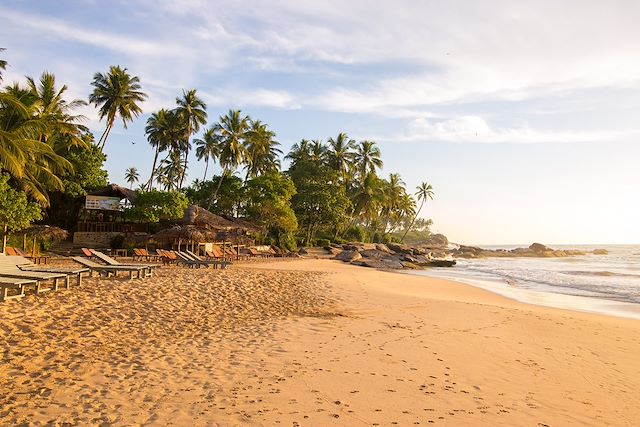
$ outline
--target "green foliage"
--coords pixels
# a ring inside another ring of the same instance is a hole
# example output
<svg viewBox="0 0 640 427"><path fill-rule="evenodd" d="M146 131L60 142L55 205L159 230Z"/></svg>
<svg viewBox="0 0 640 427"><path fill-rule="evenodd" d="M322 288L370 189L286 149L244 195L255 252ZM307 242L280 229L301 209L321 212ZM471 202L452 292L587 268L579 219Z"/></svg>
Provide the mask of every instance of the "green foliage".
<svg viewBox="0 0 640 427"><path fill-rule="evenodd" d="M362 226L351 226L344 232L343 237L346 241L365 242L366 232Z"/></svg>
<svg viewBox="0 0 640 427"><path fill-rule="evenodd" d="M26 193L12 189L8 184L9 176L3 173L0 177L0 232L11 232L20 230L29 227L31 222L42 218L41 208L38 204L28 201Z"/></svg>
<svg viewBox="0 0 640 427"><path fill-rule="evenodd" d="M245 185L245 204L244 211L247 218L252 222L267 230L267 236L273 238L278 246L289 245L298 227L297 219L291 207L291 200L297 191L291 179L277 171L248 180Z"/></svg>
<svg viewBox="0 0 640 427"><path fill-rule="evenodd" d="M106 160L106 155L102 153L100 149L92 143L93 139L92 134L87 134L83 137L87 142L86 148L74 148L69 150L65 157L70 161L73 166L73 172L65 175L63 179L64 187L64 194L73 197L79 197L84 196L89 192L105 187L108 183L108 175L107 171L103 169L103 165Z"/></svg>
<svg viewBox="0 0 640 427"><path fill-rule="evenodd" d="M164 220L174 220L182 218L186 209L189 205L189 201L183 193L173 191L171 192L164 192L153 190L149 192L139 192L132 207L125 211L125 217L130 220L153 223L157 223Z"/></svg>
<svg viewBox="0 0 640 427"><path fill-rule="evenodd" d="M232 175L226 175L223 179L219 176L215 176L210 180L202 182L185 189L185 194L193 205L205 206L213 193L219 187L217 202L209 210L214 213L221 215L225 215L236 216L239 207L245 199L244 193L243 182L239 177Z"/></svg>
<svg viewBox="0 0 640 427"><path fill-rule="evenodd" d="M344 186L339 180L339 174L324 164L310 160L301 159L297 162L295 168L290 169L289 173L298 192L292 199L292 207L298 219L300 230L304 233L302 237L305 244L313 240L317 231L321 229L336 229L347 222L347 212L352 205L346 195Z"/></svg>

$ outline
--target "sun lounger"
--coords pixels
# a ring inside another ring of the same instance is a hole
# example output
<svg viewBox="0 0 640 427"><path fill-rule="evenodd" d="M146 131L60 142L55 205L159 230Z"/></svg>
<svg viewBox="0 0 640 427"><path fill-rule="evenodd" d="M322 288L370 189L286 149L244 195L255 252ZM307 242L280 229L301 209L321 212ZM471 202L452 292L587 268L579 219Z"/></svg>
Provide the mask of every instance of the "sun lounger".
<svg viewBox="0 0 640 427"><path fill-rule="evenodd" d="M192 252L188 250L184 251L188 255L193 259L200 262L205 263L212 265L216 268L219 266L223 269L226 268L227 262L223 260L208 260L204 259Z"/></svg>
<svg viewBox="0 0 640 427"><path fill-rule="evenodd" d="M108 265L115 266L126 266L145 267L149 276L153 274L153 269L160 267L160 264L125 264L121 263L101 252L96 250L91 250L92 254L93 254L99 259L104 262Z"/></svg>
<svg viewBox="0 0 640 427"><path fill-rule="evenodd" d="M108 277L112 275L116 277L118 272L128 272L130 280L134 278L134 273L137 273L136 278L143 278L147 277L147 268L143 265L137 267L132 265L130 266L112 266L100 264L83 257L72 257L72 260L90 269L90 273L92 276L95 271L100 275Z"/></svg>
<svg viewBox="0 0 640 427"><path fill-rule="evenodd" d="M77 285L80 286L82 281L82 273L90 273L89 268L70 268L50 267L46 267L35 264L23 257L20 256L8 257L16 266L18 268L24 271L33 271L51 273L57 273L66 274L70 276L75 276Z"/></svg>
<svg viewBox="0 0 640 427"><path fill-rule="evenodd" d="M47 264L50 257L45 255L34 255L28 254L24 252L20 249L16 247L6 247L5 249L6 255L13 256L20 256L26 258L32 259L35 264L40 264L42 263Z"/></svg>
<svg viewBox="0 0 640 427"><path fill-rule="evenodd" d="M32 279L25 279L6 277L0 277L0 302L3 302L7 300L15 299L23 297L25 295L24 290L25 286L33 286L37 288L37 281ZM16 290L18 293L9 293L10 289Z"/></svg>
<svg viewBox="0 0 640 427"><path fill-rule="evenodd" d="M164 265L168 265L177 262L177 256L173 254L168 251L161 249L156 249L156 251L159 255Z"/></svg>
<svg viewBox="0 0 640 427"><path fill-rule="evenodd" d="M264 253L260 252L255 248L250 247L246 249L248 249L250 256L255 257L261 257L263 258L267 256Z"/></svg>
<svg viewBox="0 0 640 427"><path fill-rule="evenodd" d="M185 253L177 251L172 252L178 257L177 262L186 266L191 267L199 268L204 266L206 268L211 264L194 259Z"/></svg>
<svg viewBox="0 0 640 427"><path fill-rule="evenodd" d="M143 260L150 261L157 261L160 257L160 255L153 255L148 253L147 249L138 248L134 248L133 251L133 259Z"/></svg>
<svg viewBox="0 0 640 427"><path fill-rule="evenodd" d="M59 281L63 279L65 288L69 288L69 277L67 274L59 273L51 273L32 271L34 272L20 270L16 265L12 263L8 256L0 253L0 276L5 278L10 277L10 278L31 279L37 281L36 288L36 293L45 292L51 290L59 290ZM52 286L48 287L45 287L45 282L52 281Z"/></svg>

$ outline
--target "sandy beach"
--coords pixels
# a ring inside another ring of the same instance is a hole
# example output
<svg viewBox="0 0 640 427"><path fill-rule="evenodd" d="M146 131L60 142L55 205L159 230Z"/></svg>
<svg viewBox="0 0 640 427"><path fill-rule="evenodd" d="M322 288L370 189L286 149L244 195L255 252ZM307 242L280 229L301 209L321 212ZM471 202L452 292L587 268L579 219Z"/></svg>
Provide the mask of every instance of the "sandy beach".
<svg viewBox="0 0 640 427"><path fill-rule="evenodd" d="M640 321L525 305L470 286L435 279L366 269L327 260L282 260L249 264L238 263L224 271L161 268L153 279L139 280L88 278L81 287L0 304L0 425L8 425L394 425L504 425L551 426L574 425L637 425L640 421Z"/></svg>

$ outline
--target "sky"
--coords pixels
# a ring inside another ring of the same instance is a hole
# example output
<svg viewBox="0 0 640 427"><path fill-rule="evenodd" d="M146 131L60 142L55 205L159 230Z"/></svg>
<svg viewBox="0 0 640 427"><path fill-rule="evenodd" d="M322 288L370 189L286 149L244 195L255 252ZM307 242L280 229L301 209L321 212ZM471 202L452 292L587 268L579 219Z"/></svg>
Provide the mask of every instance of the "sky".
<svg viewBox="0 0 640 427"><path fill-rule="evenodd" d="M143 178L148 178L154 153L145 140L144 126L149 114L161 108L172 108L183 89L195 88L207 104L210 125L230 109L238 109L270 125L285 152L300 139L326 139L344 131L356 141L367 139L378 142L384 162L383 175L399 172L411 193L424 180L434 186L435 199L426 203L420 215L434 220L433 231L444 233L452 242L476 244L640 243L640 143L640 1L553 0L419 1L397 0L392 2L271 0L265 1L150 0L101 2L97 0L0 0L0 46L8 49L1 54L9 64L4 80L6 84L49 71L68 87L69 97L87 99L93 74L118 63L140 78L143 90L149 95L143 114L126 128L115 126L105 148L110 181L124 185L124 170L135 165ZM104 127L92 105L80 110L93 132L100 133ZM190 160L188 181L202 177L205 164Z"/></svg>

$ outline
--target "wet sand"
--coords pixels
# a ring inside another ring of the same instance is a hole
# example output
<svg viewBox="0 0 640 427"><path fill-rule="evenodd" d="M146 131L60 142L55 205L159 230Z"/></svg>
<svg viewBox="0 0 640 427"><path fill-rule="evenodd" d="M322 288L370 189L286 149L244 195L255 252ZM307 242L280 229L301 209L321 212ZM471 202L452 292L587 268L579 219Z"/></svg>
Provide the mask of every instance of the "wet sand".
<svg viewBox="0 0 640 427"><path fill-rule="evenodd" d="M326 260L279 261L238 265L224 271L161 268L156 277L142 281L91 279L78 288L0 304L0 425L9 425L339 425L638 425L640 418L640 361L640 322L523 304L465 285L435 279L375 271Z"/></svg>

